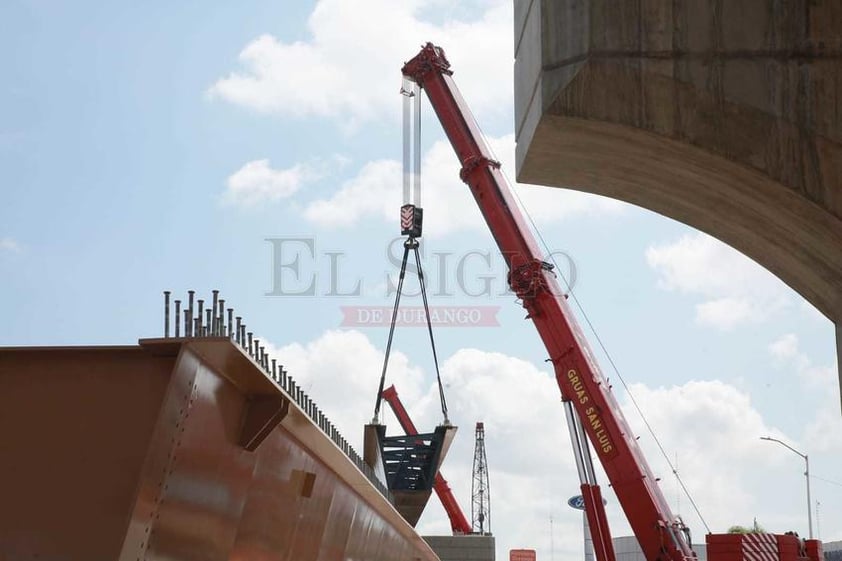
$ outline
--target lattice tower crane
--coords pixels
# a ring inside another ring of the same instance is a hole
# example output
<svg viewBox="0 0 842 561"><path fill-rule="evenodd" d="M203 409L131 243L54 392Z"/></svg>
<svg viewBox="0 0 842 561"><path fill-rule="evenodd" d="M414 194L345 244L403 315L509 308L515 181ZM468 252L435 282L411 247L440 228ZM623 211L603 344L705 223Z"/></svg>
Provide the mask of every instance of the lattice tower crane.
<svg viewBox="0 0 842 561"><path fill-rule="evenodd" d="M486 454L484 426L483 422L477 422L476 427L475 449L473 463L472 496L472 528L474 534L491 535L491 515L490 488Z"/></svg>

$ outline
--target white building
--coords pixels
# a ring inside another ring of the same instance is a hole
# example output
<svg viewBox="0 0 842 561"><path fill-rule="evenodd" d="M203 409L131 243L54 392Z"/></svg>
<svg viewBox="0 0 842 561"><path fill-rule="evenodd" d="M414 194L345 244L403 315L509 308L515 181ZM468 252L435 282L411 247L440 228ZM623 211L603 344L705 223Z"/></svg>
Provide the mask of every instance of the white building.
<svg viewBox="0 0 842 561"><path fill-rule="evenodd" d="M613 541L616 557L616 561L646 561L646 560L635 536L613 537ZM703 540L699 543L693 543L693 549L698 557L699 561L707 561L706 550L706 546Z"/></svg>

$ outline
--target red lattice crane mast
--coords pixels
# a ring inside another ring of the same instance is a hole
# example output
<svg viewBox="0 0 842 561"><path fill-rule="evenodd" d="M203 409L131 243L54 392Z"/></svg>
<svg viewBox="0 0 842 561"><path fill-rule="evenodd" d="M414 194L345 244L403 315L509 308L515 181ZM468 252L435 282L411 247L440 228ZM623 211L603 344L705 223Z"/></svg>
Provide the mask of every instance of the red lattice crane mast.
<svg viewBox="0 0 842 561"><path fill-rule="evenodd" d="M454 535L471 534L471 526L457 502L448 483L440 472L436 472L433 487L441 502L448 516ZM383 390L382 397L387 401L406 434L411 435L419 433L399 398L394 385Z"/></svg>

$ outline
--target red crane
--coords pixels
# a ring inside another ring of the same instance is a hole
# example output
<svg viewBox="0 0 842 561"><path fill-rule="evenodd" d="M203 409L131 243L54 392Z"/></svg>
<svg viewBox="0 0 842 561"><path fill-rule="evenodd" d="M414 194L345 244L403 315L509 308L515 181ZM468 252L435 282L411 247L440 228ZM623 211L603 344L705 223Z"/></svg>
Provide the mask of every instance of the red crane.
<svg viewBox="0 0 842 561"><path fill-rule="evenodd" d="M691 548L688 529L680 518L673 515L607 383L552 271L552 265L544 261L538 245L513 198L507 183L451 77L450 65L441 49L429 43L402 68L402 75L424 89L462 166L460 177L469 187L509 268L509 284L522 303L547 349L565 406L577 459L586 512L598 560L612 560L614 556L599 487L595 483L585 436L591 442L647 560L652 561L692 561L697 557ZM762 538L708 534L708 557L722 561L750 559L754 547L776 547L778 560L821 560L821 543L816 540L806 540L806 554L796 553L797 536L762 534Z"/></svg>
<svg viewBox="0 0 842 561"><path fill-rule="evenodd" d="M679 561L696 558L685 536L683 523L672 514L607 384L552 272L552 266L543 260L537 243L513 198L508 184L451 77L450 65L441 49L428 43L402 70L403 75L424 89L462 165L460 176L468 185L509 268L509 285L522 302L539 333L549 354L563 400L574 408L582 427L594 446L647 559ZM598 485L583 477L581 488L598 559L612 559L611 542Z"/></svg>
<svg viewBox="0 0 842 561"><path fill-rule="evenodd" d="M457 502L448 483L440 472L436 472L433 487L441 502L450 520L452 530L455 535L471 533L471 526ZM382 397L387 401L406 434L411 435L419 433L399 398L394 385L383 390Z"/></svg>

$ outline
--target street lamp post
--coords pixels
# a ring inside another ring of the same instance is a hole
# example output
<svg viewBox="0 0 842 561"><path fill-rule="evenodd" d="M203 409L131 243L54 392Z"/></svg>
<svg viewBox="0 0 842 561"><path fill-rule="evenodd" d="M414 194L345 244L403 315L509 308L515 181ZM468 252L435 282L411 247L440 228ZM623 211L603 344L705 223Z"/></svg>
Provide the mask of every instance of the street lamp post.
<svg viewBox="0 0 842 561"><path fill-rule="evenodd" d="M764 440L776 442L787 448L801 457L805 460L805 472L807 496L808 529L809 533L809 539L813 539L812 517L811 506L810 482L809 471L809 459L807 454L804 454L793 448L780 440L769 437L760 437L761 440Z"/></svg>

